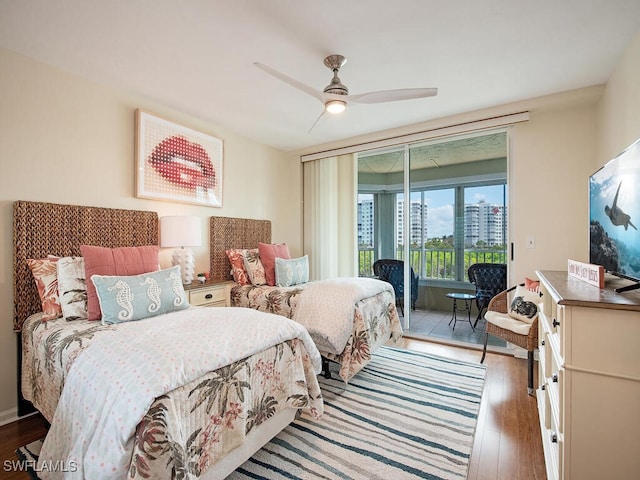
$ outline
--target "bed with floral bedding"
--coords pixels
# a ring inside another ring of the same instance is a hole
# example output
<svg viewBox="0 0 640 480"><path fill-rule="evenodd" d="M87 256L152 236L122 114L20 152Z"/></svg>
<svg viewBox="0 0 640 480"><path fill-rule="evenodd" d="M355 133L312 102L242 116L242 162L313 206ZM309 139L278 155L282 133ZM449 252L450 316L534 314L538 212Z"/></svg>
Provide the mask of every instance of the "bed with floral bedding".
<svg viewBox="0 0 640 480"><path fill-rule="evenodd" d="M61 318L42 323L40 313L29 317L23 327L23 395L34 403L51 425L41 452L41 460L64 458L76 465L78 478L197 478L213 474L215 462L240 445L261 425L285 410L303 408L318 416L322 411L322 401L315 375L320 359L310 340L294 321L284 325L280 316L268 317L245 309L193 307L183 311L129 323L108 325L86 320L69 322ZM234 324L246 327L240 337ZM171 331L180 333L178 338Z"/></svg>
<svg viewBox="0 0 640 480"><path fill-rule="evenodd" d="M211 217L211 271L226 279L232 279L237 283L231 290L231 305L280 315L294 320L306 328L324 359L340 363L339 375L346 383L366 365L377 348L390 340L396 341L403 335L396 307L393 287L389 283L370 278L349 277L312 281L308 281L308 257L292 258L285 243L271 244L271 225L270 221L221 217ZM328 371L326 360L323 369L326 375Z"/></svg>
<svg viewBox="0 0 640 480"><path fill-rule="evenodd" d="M49 466L65 458L65 471L40 471L40 478L224 478L289 423L301 408L319 417L324 409L316 376L320 371L320 355L306 330L295 322L276 315L246 309L190 307L175 268L160 270L157 259L157 217L156 213L18 201L14 203L14 327L20 336L19 386L22 398L19 409L30 401L51 424L39 458ZM135 254L136 268L152 271L89 275L93 250L109 254L115 259L127 252ZM91 319L88 288L83 293L77 282L91 278L102 319ZM66 290L65 276L56 277L59 265L72 266L73 284ZM155 254L146 264L141 257Z"/></svg>
<svg viewBox="0 0 640 480"><path fill-rule="evenodd" d="M349 286L356 287L367 279L344 279L311 282L301 285L287 287L247 285L243 286L237 285L231 289L231 301L232 305L278 314L295 320L305 327L324 358L340 364L339 376L346 382L358 372L370 361L372 353L380 346L391 340L396 340L401 337L402 333L395 303L395 294L384 285L380 285L381 291L364 297L339 295L349 291ZM298 309L299 302L304 304ZM303 310L309 313L303 315Z"/></svg>

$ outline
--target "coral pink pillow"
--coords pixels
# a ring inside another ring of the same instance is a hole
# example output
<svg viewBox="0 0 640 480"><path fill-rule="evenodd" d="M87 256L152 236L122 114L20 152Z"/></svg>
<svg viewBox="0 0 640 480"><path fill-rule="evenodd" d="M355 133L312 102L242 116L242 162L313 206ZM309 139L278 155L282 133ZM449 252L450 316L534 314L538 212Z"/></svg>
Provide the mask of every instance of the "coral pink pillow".
<svg viewBox="0 0 640 480"><path fill-rule="evenodd" d="M526 277L525 278L525 289L539 294L540 282L536 280L532 280Z"/></svg>
<svg viewBox="0 0 640 480"><path fill-rule="evenodd" d="M286 243L278 244L271 244L259 243L258 247L260 255L260 260L264 268L267 284L271 286L275 286L275 258L291 259L288 247Z"/></svg>
<svg viewBox="0 0 640 480"><path fill-rule="evenodd" d="M90 279L92 275L121 275L130 276L159 270L158 246L150 246L110 248L82 245L81 252L85 262L85 272L87 288L87 307L89 320L101 320L100 306L95 287Z"/></svg>

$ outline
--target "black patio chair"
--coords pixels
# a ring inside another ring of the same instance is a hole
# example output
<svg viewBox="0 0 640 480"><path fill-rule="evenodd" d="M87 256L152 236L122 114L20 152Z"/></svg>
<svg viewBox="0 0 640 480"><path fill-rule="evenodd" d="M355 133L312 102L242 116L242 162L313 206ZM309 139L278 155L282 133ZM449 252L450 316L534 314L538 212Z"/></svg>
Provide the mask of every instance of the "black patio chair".
<svg viewBox="0 0 640 480"><path fill-rule="evenodd" d="M468 271L468 280L476 286L476 304L478 308L478 315L474 324L474 329L483 314L483 310L488 306L490 300L499 293L507 289L507 265L499 263L476 263L469 266Z"/></svg>
<svg viewBox="0 0 640 480"><path fill-rule="evenodd" d="M404 317L404 263L402 260L388 259L378 259L373 266L374 274L381 280L388 282L393 286L396 298L396 303L399 307ZM411 309L415 311L415 307L418 295L418 278L412 267L410 270L411 282Z"/></svg>

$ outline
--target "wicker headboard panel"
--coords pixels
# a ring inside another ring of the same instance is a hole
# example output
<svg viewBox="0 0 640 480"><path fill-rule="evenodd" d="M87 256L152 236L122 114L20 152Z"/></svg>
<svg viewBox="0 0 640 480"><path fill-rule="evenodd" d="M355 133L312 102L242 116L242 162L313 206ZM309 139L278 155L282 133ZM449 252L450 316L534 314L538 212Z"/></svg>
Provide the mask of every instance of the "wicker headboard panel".
<svg viewBox="0 0 640 480"><path fill-rule="evenodd" d="M80 245L95 245L113 248L127 246L158 245L158 216L156 212L105 208L22 201L15 201L14 209L14 331L20 331L24 321L28 316L41 310L40 302L33 278L26 261L31 258L44 258L49 254L61 256L80 255Z"/></svg>
<svg viewBox="0 0 640 480"><path fill-rule="evenodd" d="M240 218L218 217L212 216L210 220L210 272L213 279L220 280L232 280L230 272L231 268L226 252L227 249L238 248L257 248L259 242L266 243L271 243L271 221L267 220L244 219Z"/></svg>

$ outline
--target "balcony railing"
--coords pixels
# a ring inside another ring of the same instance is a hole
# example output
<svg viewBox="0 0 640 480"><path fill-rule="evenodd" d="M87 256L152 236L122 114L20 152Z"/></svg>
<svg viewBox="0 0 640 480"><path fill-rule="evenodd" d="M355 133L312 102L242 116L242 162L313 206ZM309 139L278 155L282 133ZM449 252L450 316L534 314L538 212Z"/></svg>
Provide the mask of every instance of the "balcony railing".
<svg viewBox="0 0 640 480"><path fill-rule="evenodd" d="M410 263L415 272L421 278L444 280L466 280L466 276L461 279L456 279L456 251L452 249L410 249ZM502 250L480 249L464 249L464 270L465 274L470 265L476 263L506 263L506 251ZM359 248L359 276L373 276L374 249ZM404 259L403 251L398 251L396 258L402 260Z"/></svg>

